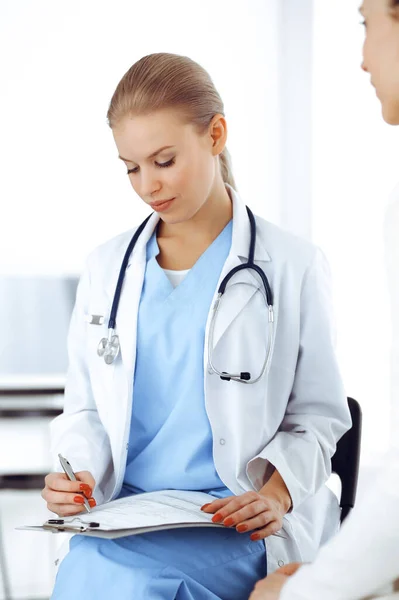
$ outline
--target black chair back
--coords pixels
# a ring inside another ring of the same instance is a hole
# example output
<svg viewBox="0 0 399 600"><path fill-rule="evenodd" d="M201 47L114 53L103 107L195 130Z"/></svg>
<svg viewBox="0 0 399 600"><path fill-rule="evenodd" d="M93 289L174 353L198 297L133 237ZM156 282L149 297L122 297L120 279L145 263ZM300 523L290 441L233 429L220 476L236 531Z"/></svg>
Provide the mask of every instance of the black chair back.
<svg viewBox="0 0 399 600"><path fill-rule="evenodd" d="M352 420L352 426L338 442L336 452L332 459L332 471L338 475L341 481L342 490L340 503L341 511L341 524L354 507L356 497L358 478L361 446L362 412L359 404L355 399L348 397L348 402Z"/></svg>

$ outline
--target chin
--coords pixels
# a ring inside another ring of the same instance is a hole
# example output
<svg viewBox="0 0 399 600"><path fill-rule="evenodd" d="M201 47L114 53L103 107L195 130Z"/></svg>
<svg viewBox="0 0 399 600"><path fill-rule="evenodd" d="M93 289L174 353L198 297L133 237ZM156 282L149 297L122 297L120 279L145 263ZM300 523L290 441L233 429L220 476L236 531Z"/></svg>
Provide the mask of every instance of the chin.
<svg viewBox="0 0 399 600"><path fill-rule="evenodd" d="M171 225L173 225L185 222L189 220L190 218L189 216L176 213L173 213L172 210L170 214L164 213L159 215L161 220L166 224Z"/></svg>
<svg viewBox="0 0 399 600"><path fill-rule="evenodd" d="M386 123L390 125L399 125L399 103L393 104L386 104L382 103L382 111L383 117Z"/></svg>

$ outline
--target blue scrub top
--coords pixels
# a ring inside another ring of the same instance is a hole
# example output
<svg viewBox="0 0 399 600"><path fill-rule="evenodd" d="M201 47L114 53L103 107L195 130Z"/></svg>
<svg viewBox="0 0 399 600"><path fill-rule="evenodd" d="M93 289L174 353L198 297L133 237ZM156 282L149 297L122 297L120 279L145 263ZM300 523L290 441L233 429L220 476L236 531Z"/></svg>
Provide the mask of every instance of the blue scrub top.
<svg viewBox="0 0 399 600"><path fill-rule="evenodd" d="M155 231L147 245L147 265L139 308L137 331L137 349L129 446L124 483L124 494L165 489L177 489L205 491L219 497L232 495L220 479L214 465L212 449L213 444L211 428L205 407L204 388L204 344L206 323L211 304L222 269L230 250L232 235L232 220L201 256L180 284L175 289L156 260L159 250Z"/></svg>

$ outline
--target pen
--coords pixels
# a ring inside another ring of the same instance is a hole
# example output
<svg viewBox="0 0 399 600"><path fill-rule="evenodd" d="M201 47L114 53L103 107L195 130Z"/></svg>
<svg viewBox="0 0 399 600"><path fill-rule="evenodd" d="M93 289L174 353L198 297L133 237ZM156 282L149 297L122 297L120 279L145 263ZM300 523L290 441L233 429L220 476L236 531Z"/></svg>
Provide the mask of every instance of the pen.
<svg viewBox="0 0 399 600"><path fill-rule="evenodd" d="M62 467L69 480L73 481L77 481L76 477L72 468L68 460L65 458L60 454L58 454L59 459ZM90 513L91 511L90 506L85 496L83 494L84 501L84 505L86 509L86 511Z"/></svg>

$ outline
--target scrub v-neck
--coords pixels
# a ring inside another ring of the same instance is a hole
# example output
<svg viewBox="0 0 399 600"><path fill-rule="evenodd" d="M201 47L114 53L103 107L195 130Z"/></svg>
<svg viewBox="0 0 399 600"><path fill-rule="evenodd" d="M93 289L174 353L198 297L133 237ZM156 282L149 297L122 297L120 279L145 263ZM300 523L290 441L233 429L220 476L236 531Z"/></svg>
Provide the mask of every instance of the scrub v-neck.
<svg viewBox="0 0 399 600"><path fill-rule="evenodd" d="M219 490L228 492L215 469L212 452L212 433L205 408L203 359L206 322L219 277L230 250L232 234L232 220L200 257L180 284L175 289L156 259L159 252L155 231L147 245L147 263L139 310L137 328L137 349L129 446L124 484L130 491L150 491L161 489Z"/></svg>

